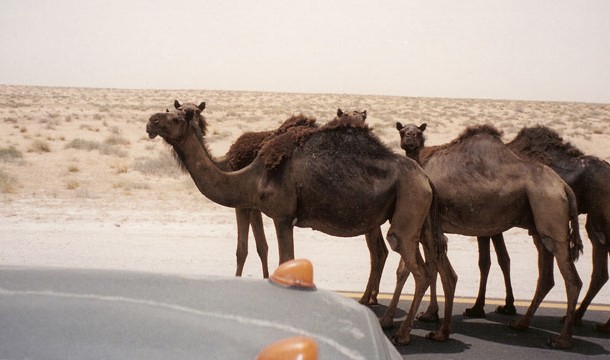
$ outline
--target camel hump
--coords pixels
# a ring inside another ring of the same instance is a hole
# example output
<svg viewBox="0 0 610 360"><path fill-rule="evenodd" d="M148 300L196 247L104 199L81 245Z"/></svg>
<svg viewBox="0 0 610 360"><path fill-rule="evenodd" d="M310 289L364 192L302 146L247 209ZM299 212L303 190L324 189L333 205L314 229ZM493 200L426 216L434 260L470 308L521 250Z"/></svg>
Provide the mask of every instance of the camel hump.
<svg viewBox="0 0 610 360"><path fill-rule="evenodd" d="M515 138L511 143L518 150L532 155L543 154L550 149L560 150L566 154L575 157L585 155L580 150L568 142L567 142L554 130L548 127L540 125L532 127L525 127L521 129Z"/></svg>
<svg viewBox="0 0 610 360"><path fill-rule="evenodd" d="M280 165L284 160L290 157L295 148L307 138L310 133L318 129L315 118L305 116L301 114L297 114L288 119L276 130L272 132L263 140L260 146L259 155L265 166L269 170L273 169Z"/></svg>
<svg viewBox="0 0 610 360"><path fill-rule="evenodd" d="M336 117L325 125L318 127L315 123L315 119L308 118L301 115L294 116L286 121L284 126L277 130L264 141L259 152L259 154L266 168L269 170L276 168L286 159L290 157L295 149L307 141L312 135L332 131L343 129L361 129L365 131L370 131L365 121L367 116L366 111L354 111L344 112L339 110Z"/></svg>
<svg viewBox="0 0 610 360"><path fill-rule="evenodd" d="M465 140L476 135L483 134L490 135L498 139L501 139L503 135L503 132L492 125L488 124L482 124L480 125L470 126L465 129L455 140L460 142Z"/></svg>

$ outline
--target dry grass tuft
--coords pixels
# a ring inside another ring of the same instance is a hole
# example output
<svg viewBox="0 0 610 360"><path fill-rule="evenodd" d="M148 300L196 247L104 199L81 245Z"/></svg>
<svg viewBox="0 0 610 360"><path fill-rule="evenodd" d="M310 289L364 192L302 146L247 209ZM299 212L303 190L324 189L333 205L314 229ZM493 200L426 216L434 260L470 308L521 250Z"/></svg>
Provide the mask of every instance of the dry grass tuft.
<svg viewBox="0 0 610 360"><path fill-rule="evenodd" d="M79 188L80 184L77 180L75 180L71 179L66 182L66 189L70 190L74 190Z"/></svg>
<svg viewBox="0 0 610 360"><path fill-rule="evenodd" d="M167 150L159 153L158 158L137 158L134 162L133 169L146 175L161 176L177 177L182 174L182 173L171 154Z"/></svg>
<svg viewBox="0 0 610 360"><path fill-rule="evenodd" d="M34 140L31 144L28 150L29 152L42 153L46 153L51 152L50 146L47 141L41 140Z"/></svg>
<svg viewBox="0 0 610 360"><path fill-rule="evenodd" d="M3 193L16 193L17 191L18 183L16 179L5 172L1 169L0 170L0 192Z"/></svg>
<svg viewBox="0 0 610 360"><path fill-rule="evenodd" d="M23 154L13 146L11 146L7 148L0 148L0 160L3 161L9 162L24 158L23 157Z"/></svg>

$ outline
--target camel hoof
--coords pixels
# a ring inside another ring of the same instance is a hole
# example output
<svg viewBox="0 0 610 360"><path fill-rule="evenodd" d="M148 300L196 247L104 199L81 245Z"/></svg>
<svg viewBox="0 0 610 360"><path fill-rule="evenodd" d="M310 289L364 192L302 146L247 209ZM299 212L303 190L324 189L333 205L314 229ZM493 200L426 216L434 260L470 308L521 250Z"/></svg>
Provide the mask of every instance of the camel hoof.
<svg viewBox="0 0 610 360"><path fill-rule="evenodd" d="M600 333L606 334L610 334L610 325L606 325L598 324L596 326L596 331Z"/></svg>
<svg viewBox="0 0 610 360"><path fill-rule="evenodd" d="M386 330L391 328L392 327L394 322L393 318L384 316L380 319L379 320L381 328Z"/></svg>
<svg viewBox="0 0 610 360"><path fill-rule="evenodd" d="M495 313L505 315L515 315L517 314L516 309L514 306L515 305L509 305L501 306L501 305L496 308Z"/></svg>
<svg viewBox="0 0 610 360"><path fill-rule="evenodd" d="M472 308L468 308L464 311L463 315L467 317L474 318L486 318L486 315L483 308L478 307L474 307Z"/></svg>
<svg viewBox="0 0 610 360"><path fill-rule="evenodd" d="M439 321L439 318L438 313L434 313L422 312L415 317L418 321L430 323L435 323Z"/></svg>
<svg viewBox="0 0 610 360"><path fill-rule="evenodd" d="M396 346L405 346L410 344L411 340L410 334L405 336L394 335L391 339L392 343Z"/></svg>
<svg viewBox="0 0 610 360"><path fill-rule="evenodd" d="M573 345L571 339L567 339L560 337L562 336L558 336L553 338L549 339L548 343L549 347L553 348L554 349L568 349L572 347Z"/></svg>
<svg viewBox="0 0 610 360"><path fill-rule="evenodd" d="M361 298L359 301L359 303L363 305L368 306L378 305L378 301L374 298Z"/></svg>
<svg viewBox="0 0 610 360"><path fill-rule="evenodd" d="M448 334L444 332L439 330L439 331L430 332L427 336L427 338L434 341L441 342L448 340L449 336Z"/></svg>
<svg viewBox="0 0 610 360"><path fill-rule="evenodd" d="M530 325L524 324L520 321L517 321L515 322L511 321L508 326L513 329L520 331L524 331L528 329Z"/></svg>

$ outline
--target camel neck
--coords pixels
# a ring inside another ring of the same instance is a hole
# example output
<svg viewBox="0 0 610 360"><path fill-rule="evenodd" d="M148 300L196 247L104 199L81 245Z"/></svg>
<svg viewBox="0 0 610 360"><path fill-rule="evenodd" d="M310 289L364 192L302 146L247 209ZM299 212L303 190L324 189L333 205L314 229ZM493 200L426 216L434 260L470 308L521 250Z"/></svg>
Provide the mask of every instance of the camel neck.
<svg viewBox="0 0 610 360"><path fill-rule="evenodd" d="M256 185L250 172L257 170L250 167L242 171L234 172L225 172L218 168L208 152L207 148L199 142L196 136L193 134L186 137L178 144L173 146L191 176L200 192L210 200L221 205L234 208L239 207L254 207L252 195Z"/></svg>

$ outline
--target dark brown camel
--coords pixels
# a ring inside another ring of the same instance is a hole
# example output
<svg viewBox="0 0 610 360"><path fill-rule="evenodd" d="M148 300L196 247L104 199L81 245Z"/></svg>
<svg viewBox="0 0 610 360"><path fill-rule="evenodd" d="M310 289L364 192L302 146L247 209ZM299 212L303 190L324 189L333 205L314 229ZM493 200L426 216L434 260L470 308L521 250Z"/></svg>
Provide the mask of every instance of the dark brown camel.
<svg viewBox="0 0 610 360"><path fill-rule="evenodd" d="M442 227L444 232L475 236L492 236L514 227L527 228L533 235L538 254L539 277L535 294L527 313L510 327L526 330L537 308L553 285L553 258L554 256L566 284L567 306L566 319L560 335L550 341L551 347L564 348L572 346L572 328L577 298L582 284L573 263L582 249L578 228L577 207L574 194L567 184L551 169L538 163L523 160L510 151L500 139L501 133L496 129L487 125L467 128L458 138L447 144L434 147L424 147L424 126L397 124L401 139L401 146L408 156L421 163L437 190ZM432 278L431 289L433 298L428 313L437 311L435 286ZM409 272L402 271L396 288L402 287ZM388 323L394 313L391 305L384 320Z"/></svg>
<svg viewBox="0 0 610 360"><path fill-rule="evenodd" d="M270 138L284 134L294 127L302 127L314 130L317 126L315 118L307 117L301 114L297 114L287 119L277 130L244 133L231 145L226 155L219 159L212 159L222 171L237 171L249 165L256 157L263 143ZM236 276L241 276L248 252L248 233L251 224L255 240L258 254L262 264L264 278L268 278L268 248L260 211L256 209L235 208L238 233L236 257L237 257L237 265ZM364 304L376 304L379 291L380 279L388 254L380 228L374 237L367 237L367 245L371 256L371 274L369 281L360 301ZM343 111L338 108L336 116L332 121L337 124L355 122L364 124L367 115L367 111ZM205 103L198 105L191 103L180 104L176 99L173 106L179 111L204 111Z"/></svg>
<svg viewBox="0 0 610 360"><path fill-rule="evenodd" d="M610 165L605 161L593 156L588 156L566 141L553 130L544 126L524 127L513 140L507 144L510 149L523 158L549 166L571 187L577 198L579 214L587 214L586 230L592 245L592 255L593 267L590 284L585 296L575 314L575 323L579 324L591 301L608 280L608 257L610 253ZM605 324L596 326L599 332L610 333L610 318ZM481 257L489 257L489 250L479 251ZM508 254L498 254L498 257L505 256L508 260Z"/></svg>
<svg viewBox="0 0 610 360"><path fill-rule="evenodd" d="M378 140L364 124L334 124L294 137L298 130L292 130L273 138L291 140L295 147L279 161L267 161L265 153L267 142L252 163L239 171L223 172L213 162L205 143L205 122L200 108L185 111L156 113L150 117L146 129L151 139L159 135L172 146L182 165L190 174L201 193L216 203L233 208L256 208L273 219L277 233L281 263L294 258L293 226L309 227L334 236L355 236L361 233L373 238L385 221L392 221L386 237L392 249L400 253L406 268L413 273L416 286L414 299L408 314L395 338L400 342L409 342L413 319L430 280L429 271L419 252L418 246L422 232L426 235L428 244L436 240L441 248L445 244L437 226L433 227L434 214L430 211L434 196L432 185L420 166L413 161L395 154ZM446 340L450 323L456 278L445 252L434 266L440 273L447 300L445 311L445 322L437 332L431 333L430 338Z"/></svg>

